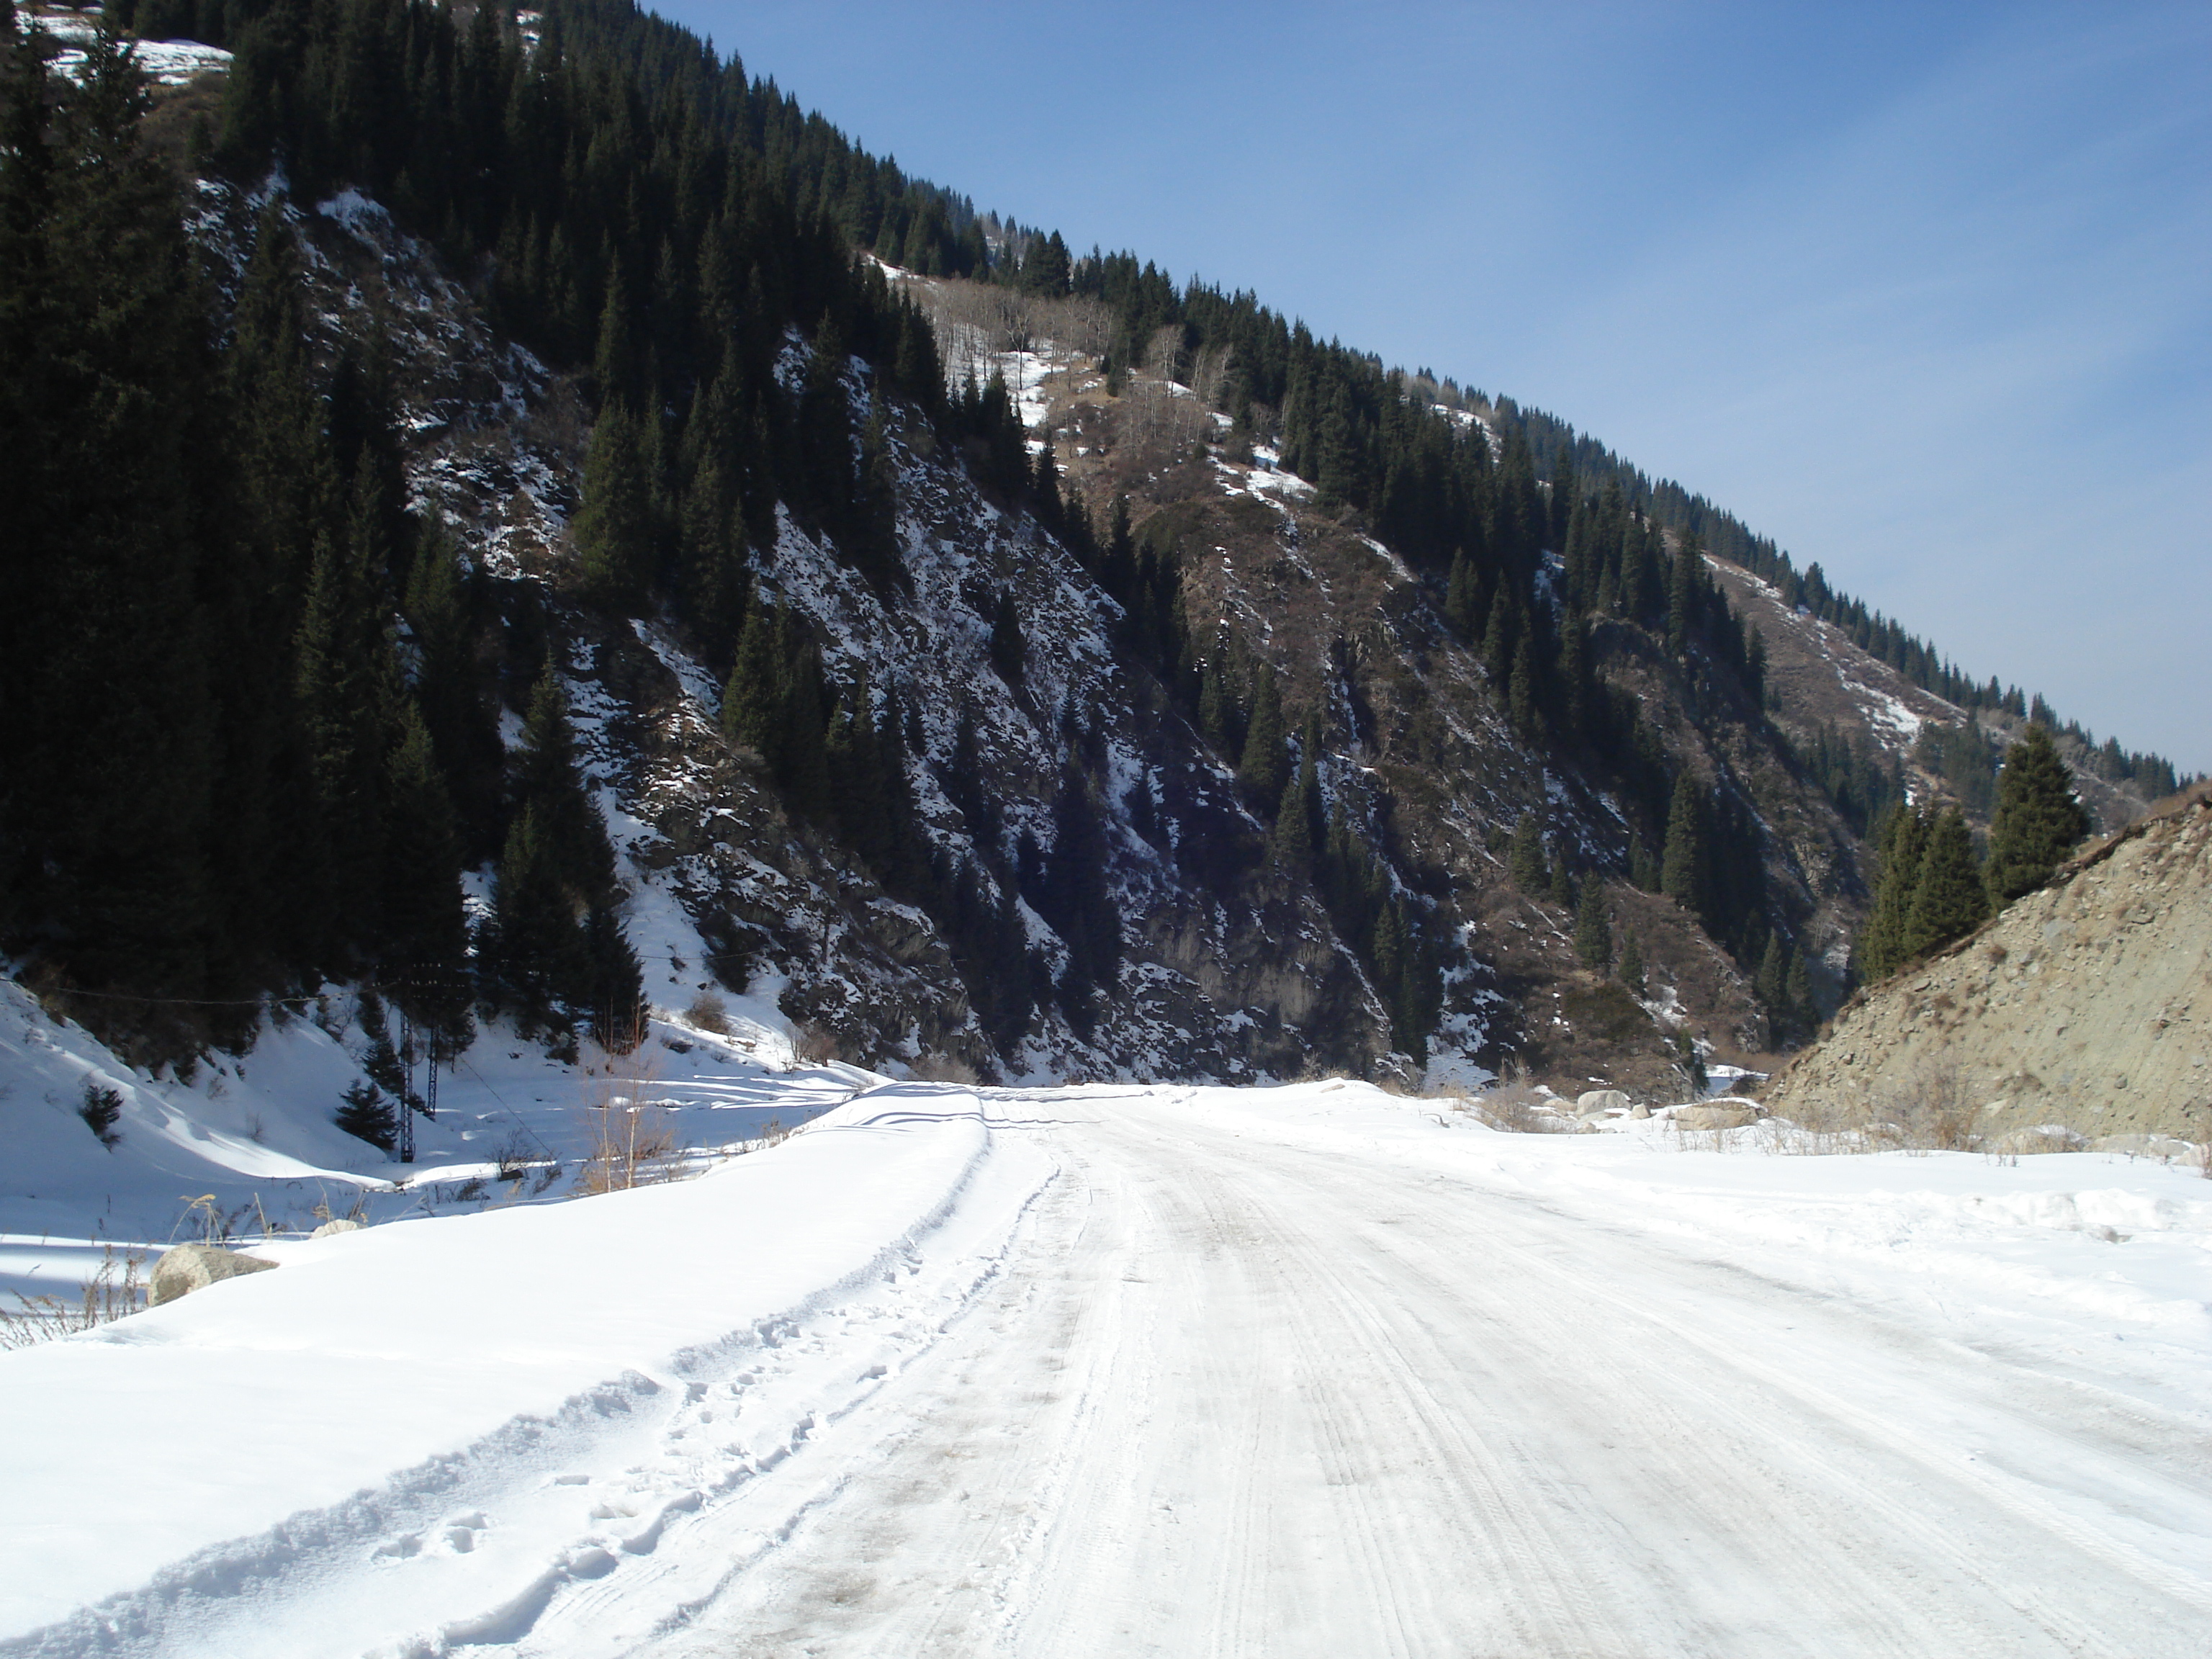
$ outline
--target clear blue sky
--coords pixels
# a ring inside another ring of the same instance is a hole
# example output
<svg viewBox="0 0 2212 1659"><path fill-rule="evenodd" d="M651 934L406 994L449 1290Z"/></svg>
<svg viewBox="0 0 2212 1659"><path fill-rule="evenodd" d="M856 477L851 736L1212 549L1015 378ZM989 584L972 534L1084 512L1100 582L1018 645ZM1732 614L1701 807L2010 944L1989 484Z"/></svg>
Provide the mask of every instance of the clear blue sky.
<svg viewBox="0 0 2212 1659"><path fill-rule="evenodd" d="M1647 471L1702 492L1983 675L2045 691L2064 714L2196 770L2212 763L2212 7L2205 4L1486 4L1004 3L998 0L667 0L655 9L701 31L876 151L1004 215L1237 288L1358 347L1551 410Z"/></svg>

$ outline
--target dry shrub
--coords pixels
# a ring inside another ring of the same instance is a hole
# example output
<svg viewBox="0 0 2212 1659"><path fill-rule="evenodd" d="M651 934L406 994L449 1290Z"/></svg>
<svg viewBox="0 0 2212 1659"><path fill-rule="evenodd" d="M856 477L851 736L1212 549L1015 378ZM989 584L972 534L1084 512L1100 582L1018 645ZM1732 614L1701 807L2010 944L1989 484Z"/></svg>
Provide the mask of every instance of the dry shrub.
<svg viewBox="0 0 2212 1659"><path fill-rule="evenodd" d="M1492 1128L1510 1133L1557 1133L1568 1127L1553 1105L1551 1098L1522 1079L1513 1079L1473 1100L1473 1109Z"/></svg>
<svg viewBox="0 0 2212 1659"><path fill-rule="evenodd" d="M982 1080L974 1066L956 1056L939 1054L923 1054L909 1064L909 1078L918 1081L944 1083L971 1087L980 1085Z"/></svg>
<svg viewBox="0 0 2212 1659"><path fill-rule="evenodd" d="M586 1156L577 1182L581 1191L592 1194L672 1180L679 1174L676 1134L671 1115L664 1106L616 1097L602 1108L590 1109Z"/></svg>
<svg viewBox="0 0 2212 1659"><path fill-rule="evenodd" d="M1974 1141L1973 1127L1977 1114L1967 1085L1955 1066L1932 1062L1917 1068L1908 1084L1887 1103L1889 1121L1876 1132L1886 1131L1893 1144L1911 1152L1966 1151Z"/></svg>
<svg viewBox="0 0 2212 1659"><path fill-rule="evenodd" d="M729 1030L726 1004L720 995L711 989L702 989L684 1011L684 1018L694 1029L720 1036L727 1036Z"/></svg>
<svg viewBox="0 0 2212 1659"><path fill-rule="evenodd" d="M825 1064L841 1060L842 1056L840 1042L835 1033L820 1023L810 1022L799 1027L794 1036L793 1049L795 1060L810 1064Z"/></svg>
<svg viewBox="0 0 2212 1659"><path fill-rule="evenodd" d="M658 1066L650 1048L638 1047L621 1054L609 1054L603 1070L586 1073L585 1103L586 1153L577 1180L580 1189L589 1194L623 1189L675 1179L682 1171L673 1115L665 1105L652 1099Z"/></svg>
<svg viewBox="0 0 2212 1659"><path fill-rule="evenodd" d="M144 1306L146 1289L139 1273L145 1257L135 1249L118 1256L113 1246L104 1246L101 1263L93 1278L82 1284L76 1298L17 1294L18 1310L0 1310L0 1349L24 1348L62 1336L81 1333L139 1311Z"/></svg>
<svg viewBox="0 0 2212 1659"><path fill-rule="evenodd" d="M1978 1113L1970 1085L1955 1066L1929 1063L1917 1070L1908 1083L1871 1098L1854 1101L1824 1096L1792 1105L1790 1120L1798 1133L1786 1137L1777 1125L1771 1149L1814 1154L1899 1150L1914 1153L1972 1150L1982 1139L1975 1131Z"/></svg>

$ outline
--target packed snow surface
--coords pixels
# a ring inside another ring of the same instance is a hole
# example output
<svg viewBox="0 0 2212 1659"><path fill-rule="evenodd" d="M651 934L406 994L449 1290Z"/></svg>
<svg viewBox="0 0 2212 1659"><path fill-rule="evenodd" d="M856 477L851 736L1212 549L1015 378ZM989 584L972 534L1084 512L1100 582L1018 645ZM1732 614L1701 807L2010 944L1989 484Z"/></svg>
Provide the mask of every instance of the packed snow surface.
<svg viewBox="0 0 2212 1659"><path fill-rule="evenodd" d="M1808 1155L1784 1127L1688 1134L1661 1117L1580 1135L1498 1134L1447 1105L1334 1082L1254 1091L1124 1086L994 1091L886 1082L696 1179L556 1204L404 1220L267 1250L282 1266L82 1335L0 1355L0 1655L801 1654L2202 1655L2212 1621L2212 1186L2181 1168L2104 1156Z"/></svg>

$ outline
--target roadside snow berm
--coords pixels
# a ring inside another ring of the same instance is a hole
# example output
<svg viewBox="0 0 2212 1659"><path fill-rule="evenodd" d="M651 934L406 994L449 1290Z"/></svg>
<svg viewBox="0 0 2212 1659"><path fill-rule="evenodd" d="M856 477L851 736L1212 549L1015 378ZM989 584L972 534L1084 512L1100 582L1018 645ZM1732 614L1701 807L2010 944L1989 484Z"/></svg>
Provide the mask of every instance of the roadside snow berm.
<svg viewBox="0 0 2212 1659"><path fill-rule="evenodd" d="M158 1307L218 1281L271 1269L279 1264L208 1244L185 1244L171 1248L157 1261L149 1280L149 1307Z"/></svg>

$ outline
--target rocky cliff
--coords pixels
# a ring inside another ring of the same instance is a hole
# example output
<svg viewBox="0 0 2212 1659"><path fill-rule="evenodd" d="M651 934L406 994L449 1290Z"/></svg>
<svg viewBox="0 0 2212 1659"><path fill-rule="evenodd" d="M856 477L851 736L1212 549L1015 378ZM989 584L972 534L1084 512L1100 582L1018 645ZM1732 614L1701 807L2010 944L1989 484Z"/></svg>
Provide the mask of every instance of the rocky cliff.
<svg viewBox="0 0 2212 1659"><path fill-rule="evenodd" d="M1895 1109L1938 1110L1989 1144L2016 1148L2036 1144L2021 1132L2056 1125L2069 1133L2044 1138L2055 1145L2118 1134L2164 1134L2202 1142L2212 1137L2212 787L2201 785L2071 860L2046 889L2022 898L1968 939L1850 1000L1824 1040L1799 1055L1768 1091L1767 1103L1780 1116L1880 1115Z"/></svg>

